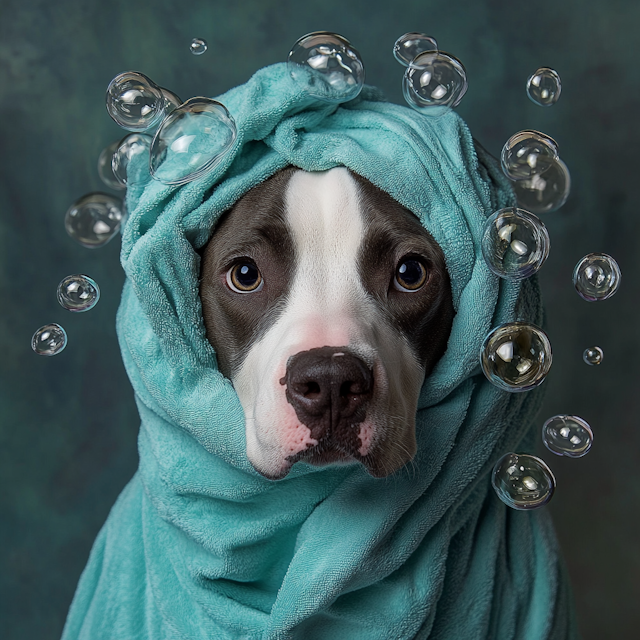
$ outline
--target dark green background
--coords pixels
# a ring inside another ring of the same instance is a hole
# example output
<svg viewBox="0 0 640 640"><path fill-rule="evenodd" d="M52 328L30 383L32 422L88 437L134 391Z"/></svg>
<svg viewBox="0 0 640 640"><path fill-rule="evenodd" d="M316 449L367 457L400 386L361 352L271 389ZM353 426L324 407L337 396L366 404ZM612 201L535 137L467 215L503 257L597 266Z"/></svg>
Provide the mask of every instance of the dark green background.
<svg viewBox="0 0 640 640"><path fill-rule="evenodd" d="M121 71L140 70L182 97L216 95L246 80L259 67L284 59L295 39L312 30L333 30L348 37L364 57L368 82L380 86L391 100L401 102L401 69L390 54L394 40L406 31L423 31L435 36L443 49L461 58L467 69L470 88L459 109L477 139L496 156L505 140L518 129L537 127L556 138L575 185L566 207L544 217L552 238L551 255L541 274L554 357L541 421L555 413L577 413L591 423L597 436L592 452L581 461L545 456L558 476L558 489L551 506L574 586L581 629L585 639L640 638L640 474L638 294L640 135L639 1L632 1L376 0L304 2L286 0L157 2L46 0L0 0L0 509L0 636L6 640L58 638L73 592L93 540L116 497L136 469L138 417L117 346L114 323L123 277L118 261L119 239L94 252L77 245L65 234L62 217L73 200L90 191L103 189L94 166L101 149L124 134L107 118L103 96L109 80ZM605 303L587 304L573 292L570 272L579 258L591 251L607 251L619 261L624 279L619 294ZM103 289L100 304L88 314L73 315L59 308L54 291L64 275L82 272L93 276ZM562 98L551 110L535 106L525 97L524 81L539 66L553 66L563 78ZM69 333L69 347L56 358L41 358L30 352L30 337L37 327L57 320ZM605 350L603 365L590 368L581 362L582 349L595 343ZM188 53L193 36L206 38L210 49L200 58Z"/></svg>

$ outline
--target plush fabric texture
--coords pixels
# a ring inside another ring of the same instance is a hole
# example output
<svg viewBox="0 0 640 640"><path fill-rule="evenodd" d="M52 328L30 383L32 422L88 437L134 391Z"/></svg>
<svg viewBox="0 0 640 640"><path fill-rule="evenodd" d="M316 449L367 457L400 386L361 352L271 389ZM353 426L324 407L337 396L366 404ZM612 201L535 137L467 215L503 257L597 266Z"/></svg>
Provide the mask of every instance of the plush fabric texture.
<svg viewBox="0 0 640 640"><path fill-rule="evenodd" d="M122 238L122 263L127 277L117 322L123 357L140 412L139 470L119 497L95 543L72 604L63 640L283 639L399 640L408 638L530 640L576 638L570 593L547 511L515 512L498 500L489 484L494 462L507 451L531 452L538 432L533 417L539 405L539 391L509 394L489 384L478 367L482 340L494 326L521 318L541 325L541 305L535 278L520 283L496 278L483 262L480 241L484 221L496 209L513 204L511 190L491 159L474 142L466 126L454 112L433 120L405 107L385 102L376 90L367 86L359 98L342 105L323 104L304 94L281 64L260 70L251 80L220 97L237 123L239 134L232 150L212 173L179 188L148 180L130 186L126 199L130 213ZM243 413L231 383L218 372L214 352L206 338L198 293L199 255L221 214L251 188L288 164L315 172L343 165L368 179L415 213L445 251L457 313L446 353L423 386L417 417L418 452L413 463L387 479L374 479L359 465L317 468L298 462L284 480L268 481L255 472L246 458Z"/></svg>

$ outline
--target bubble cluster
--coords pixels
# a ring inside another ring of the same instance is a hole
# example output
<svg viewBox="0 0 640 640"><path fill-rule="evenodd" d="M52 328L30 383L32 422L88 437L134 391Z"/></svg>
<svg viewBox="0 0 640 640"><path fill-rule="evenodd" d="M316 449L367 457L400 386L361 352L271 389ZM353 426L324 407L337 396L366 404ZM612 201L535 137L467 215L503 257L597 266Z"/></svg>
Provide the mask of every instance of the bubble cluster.
<svg viewBox="0 0 640 640"><path fill-rule="evenodd" d="M142 154L149 155L152 139L150 136L144 134L132 133L121 140L116 151L112 157L112 171L117 180L123 185L147 179L149 175L147 162L142 165L142 175L129 175L128 168L129 164L133 157Z"/></svg>
<svg viewBox="0 0 640 640"><path fill-rule="evenodd" d="M53 323L42 326L32 335L31 345L34 352L39 355L46 356L52 356L58 354L66 347L67 341L67 336L65 331L59 324Z"/></svg>
<svg viewBox="0 0 640 640"><path fill-rule="evenodd" d="M207 43L204 39L198 38L194 38L190 44L190 50L193 55L201 55L206 52L208 47Z"/></svg>
<svg viewBox="0 0 640 640"><path fill-rule="evenodd" d="M560 96L561 90L561 81L560 77L556 71L550 68L542 67L535 71L529 78L527 82L526 89L528 97L537 105L545 107L551 106L556 103Z"/></svg>
<svg viewBox="0 0 640 640"><path fill-rule="evenodd" d="M165 98L160 87L145 75L138 72L126 72L118 75L109 84L106 95L106 104L107 110L112 119L120 126L125 129L136 132L152 131L158 127L165 115Z"/></svg>
<svg viewBox="0 0 640 640"><path fill-rule="evenodd" d="M428 51L418 55L406 69L403 79L403 94L409 106L424 114L434 116L440 116L459 104L467 89L467 82L466 71L461 62L449 54L439 51Z"/></svg>
<svg viewBox="0 0 640 640"><path fill-rule="evenodd" d="M543 174L535 174L527 179L515 181L513 186L519 205L532 213L541 214L557 210L565 203L570 193L571 181L569 172L564 162L559 158L548 167Z"/></svg>
<svg viewBox="0 0 640 640"><path fill-rule="evenodd" d="M415 58L420 54L424 52L438 52L438 46L435 39L422 33L411 32L405 34L396 40L393 49L393 54L396 60L401 64L406 67L410 66Z"/></svg>
<svg viewBox="0 0 640 640"><path fill-rule="evenodd" d="M483 343L480 355L481 366L486 377L498 388L511 392L520 392L529 390L540 385L548 374L552 361L551 345L546 334L538 327L532 324L521 322L514 322L501 325L489 333Z"/></svg>
<svg viewBox="0 0 640 640"><path fill-rule="evenodd" d="M602 253L591 253L580 260L574 269L573 276L573 284L578 294L585 300L591 302L605 300L613 296L619 288L621 279L621 271L616 261L609 255Z"/></svg>
<svg viewBox="0 0 640 640"><path fill-rule="evenodd" d="M492 476L492 485L499 498L508 506L517 510L526 510L538 508L548 503L552 498L556 484L555 477L544 461L535 456L525 454L507 453L494 466Z"/></svg>
<svg viewBox="0 0 640 640"><path fill-rule="evenodd" d="M593 431L586 421L576 416L564 415L557 415L548 419L544 424L542 430L542 440L547 449L557 455L578 458L588 454L593 442Z"/></svg>
<svg viewBox="0 0 640 640"><path fill-rule="evenodd" d="M105 245L112 237L118 233L123 217L123 205L122 200L107 194L96 192L84 196L75 202L65 214L65 228L69 236L85 247L96 248Z"/></svg>
<svg viewBox="0 0 640 640"><path fill-rule="evenodd" d="M332 103L341 103L354 99L364 87L365 70L360 55L345 37L329 32L313 32L299 39L290 51L287 64L291 77L311 95L318 99Z"/></svg>
<svg viewBox="0 0 640 640"><path fill-rule="evenodd" d="M150 150L150 170L153 178L165 184L178 185L187 183L214 169L222 160L233 144L237 135L235 122L223 104L208 98L197 97L189 99L167 117L153 139Z"/></svg>
<svg viewBox="0 0 640 640"><path fill-rule="evenodd" d="M120 190L126 188L116 177L113 172L112 163L113 156L117 150L120 143L117 141L102 150L99 156L98 163L98 173L103 183L107 186L115 190Z"/></svg>
<svg viewBox="0 0 640 640"><path fill-rule="evenodd" d="M88 276L80 274L65 277L58 285L57 294L57 299L61 306L67 310L75 312L85 312L95 307L100 297L100 290L96 282Z"/></svg>
<svg viewBox="0 0 640 640"><path fill-rule="evenodd" d="M601 364L604 356L603 350L599 346L594 346L588 348L584 350L583 355L583 359L585 363L591 366L595 366Z"/></svg>
<svg viewBox="0 0 640 640"><path fill-rule="evenodd" d="M542 174L558 160L558 147L556 142L547 135L537 131L529 130L523 130L511 136L504 146L501 153L501 165L505 174L512 180L527 180L538 174Z"/></svg>
<svg viewBox="0 0 640 640"><path fill-rule="evenodd" d="M529 277L538 271L548 257L550 245L549 235L545 226L536 216L521 209L515 208L506 208L498 211L488 218L484 230L482 241L482 247L484 258L492 272L500 277L517 280Z"/></svg>

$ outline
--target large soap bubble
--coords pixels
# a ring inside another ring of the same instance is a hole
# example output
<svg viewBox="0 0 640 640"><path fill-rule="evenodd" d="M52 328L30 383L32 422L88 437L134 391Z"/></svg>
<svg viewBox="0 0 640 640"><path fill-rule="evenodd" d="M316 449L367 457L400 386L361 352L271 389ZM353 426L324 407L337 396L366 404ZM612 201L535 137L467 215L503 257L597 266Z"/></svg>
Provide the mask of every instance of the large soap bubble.
<svg viewBox="0 0 640 640"><path fill-rule="evenodd" d="M410 66L415 58L420 54L424 52L438 52L438 46L435 39L422 33L410 32L398 38L393 47L393 54L396 60L401 64L406 67Z"/></svg>
<svg viewBox="0 0 640 640"><path fill-rule="evenodd" d="M528 97L537 105L545 107L551 106L556 103L560 96L561 90L561 81L560 77L556 71L550 68L542 67L537 70L529 78L527 82L526 89Z"/></svg>
<svg viewBox="0 0 640 640"><path fill-rule="evenodd" d="M209 98L195 97L187 101L167 117L153 139L150 150L150 170L153 178L165 184L176 185L184 184L200 177L215 168L222 160L233 144L237 136L235 122L223 104Z"/></svg>
<svg viewBox="0 0 640 640"><path fill-rule="evenodd" d="M501 458L494 467L492 475L492 485L499 498L508 506L517 510L526 510L538 508L548 503L552 498L556 484L555 477L544 461L535 456L524 454L508 453Z"/></svg>
<svg viewBox="0 0 640 640"><path fill-rule="evenodd" d="M485 339L481 349L480 358L482 368L485 375L494 385L506 391L513 392L527 391L541 384L548 374L552 361L551 345L547 336L540 328L532 324L520 322L502 324L489 333Z"/></svg>
<svg viewBox="0 0 640 640"><path fill-rule="evenodd" d="M606 300L614 295L620 286L621 278L621 271L616 261L609 254L599 253L591 253L580 260L573 271L573 283L578 294L585 300L590 302Z"/></svg>
<svg viewBox="0 0 640 640"><path fill-rule="evenodd" d="M459 104L467 89L467 83L466 72L461 62L449 54L442 52L425 52L418 55L406 69L403 79L403 94L409 106L424 114L434 116L440 116Z"/></svg>
<svg viewBox="0 0 640 640"><path fill-rule="evenodd" d="M341 103L354 99L364 87L365 70L360 55L344 37L330 32L313 32L299 39L294 45L288 56L288 68L292 78L303 87L311 95L321 100L332 103Z"/></svg>
<svg viewBox="0 0 640 640"><path fill-rule="evenodd" d="M100 297L100 290L96 282L88 276L80 274L65 277L58 285L57 294L58 301L63 308L73 312L85 312L95 307Z"/></svg>
<svg viewBox="0 0 640 640"><path fill-rule="evenodd" d="M564 205L570 193L571 181L569 172L564 162L558 157L543 174L535 174L530 179L518 180L512 184L517 198L518 204L532 213L539 214L555 211Z"/></svg>
<svg viewBox="0 0 640 640"><path fill-rule="evenodd" d="M145 134L132 133L121 140L117 149L112 158L112 170L115 177L123 186L135 182L143 181L149 178L148 161L140 165L143 175L129 175L128 167L133 157L144 153L148 159L152 141L151 137Z"/></svg>
<svg viewBox="0 0 640 640"><path fill-rule="evenodd" d="M32 335L31 345L34 352L39 355L46 356L52 356L61 352L67 346L67 335L64 329L59 324L53 323L40 328Z"/></svg>
<svg viewBox="0 0 640 640"><path fill-rule="evenodd" d="M505 144L501 153L501 165L505 174L512 180L525 180L530 179L535 175L542 174L558 160L558 145L552 138L541 132L530 130L523 130L513 135Z"/></svg>
<svg viewBox="0 0 640 640"><path fill-rule="evenodd" d="M533 214L518 208L505 208L496 212L486 220L482 241L482 247L484 258L492 272L501 277L518 280L529 277L538 271L545 261L549 253L550 243L548 232L544 224Z"/></svg>
<svg viewBox="0 0 640 640"><path fill-rule="evenodd" d="M160 87L145 75L138 72L126 72L118 75L109 84L106 95L106 105L108 113L117 124L125 129L136 132L152 132L157 128L165 116L165 98Z"/></svg>
<svg viewBox="0 0 640 640"><path fill-rule="evenodd" d="M103 246L118 233L123 217L123 203L120 199L104 193L96 192L85 195L70 207L65 216L65 228L69 236L87 248L97 248Z"/></svg>
<svg viewBox="0 0 640 640"><path fill-rule="evenodd" d="M542 440L547 449L557 455L575 458L582 457L588 453L593 443L593 432L587 422L577 416L563 415L556 415L545 421L542 430Z"/></svg>
<svg viewBox="0 0 640 640"><path fill-rule="evenodd" d="M113 189L118 190L124 189L125 185L120 182L114 174L113 171L112 164L113 156L117 150L120 142L116 141L101 151L98 161L98 172L101 179L105 185Z"/></svg>

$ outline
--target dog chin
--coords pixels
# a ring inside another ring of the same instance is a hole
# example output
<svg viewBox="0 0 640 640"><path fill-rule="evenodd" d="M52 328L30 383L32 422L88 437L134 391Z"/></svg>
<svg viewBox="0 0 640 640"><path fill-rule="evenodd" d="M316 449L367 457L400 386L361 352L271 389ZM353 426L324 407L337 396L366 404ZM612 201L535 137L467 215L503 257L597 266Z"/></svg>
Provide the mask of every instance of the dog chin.
<svg viewBox="0 0 640 640"><path fill-rule="evenodd" d="M396 450L392 465L390 460L369 454L362 456L357 453L344 451L334 447L324 447L320 444L286 457L283 461L269 461L264 459L256 460L249 456L249 460L255 470L266 479L273 480L282 480L288 475L296 462L302 462L316 467L362 465L370 476L377 478L385 478L400 470L413 459L416 450L415 441L412 446L404 446L402 453Z"/></svg>

